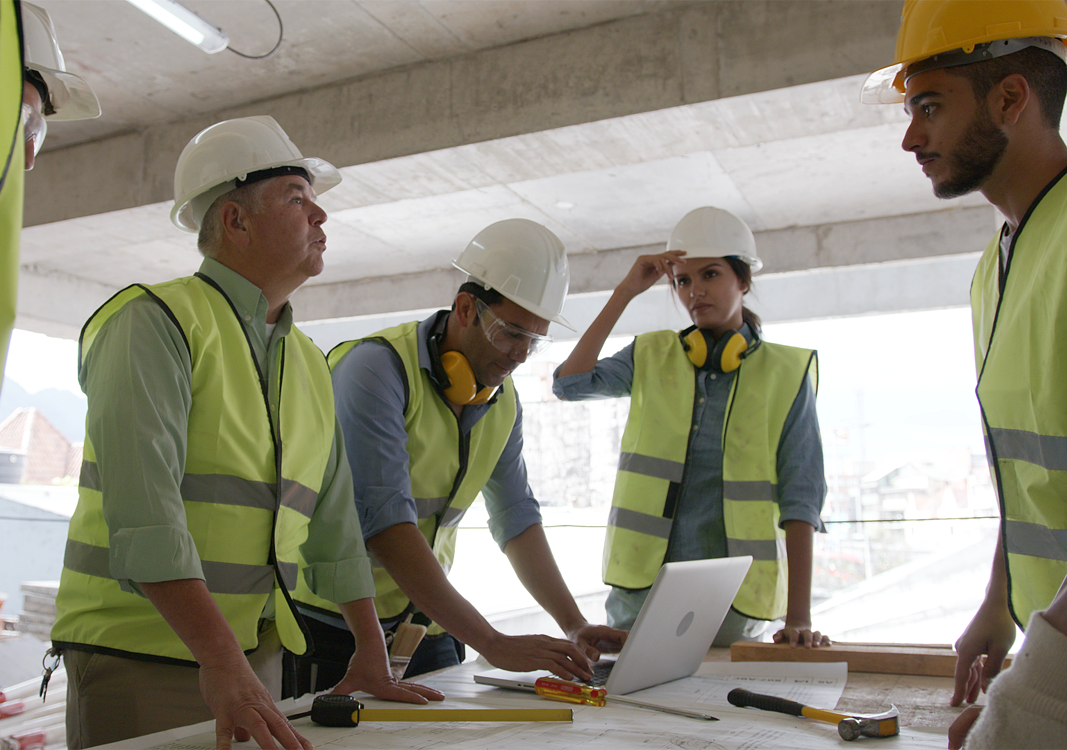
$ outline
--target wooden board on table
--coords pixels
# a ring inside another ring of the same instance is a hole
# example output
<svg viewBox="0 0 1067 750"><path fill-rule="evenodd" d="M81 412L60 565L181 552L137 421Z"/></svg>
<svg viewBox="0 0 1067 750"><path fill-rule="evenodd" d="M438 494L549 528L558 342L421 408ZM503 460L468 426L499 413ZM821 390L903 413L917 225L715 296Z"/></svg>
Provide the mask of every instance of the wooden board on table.
<svg viewBox="0 0 1067 750"><path fill-rule="evenodd" d="M828 647L813 648L791 647L787 644L779 644L741 641L730 645L731 661L847 662L849 672L861 672L944 677L953 677L957 656L950 645L849 643L837 643Z"/></svg>

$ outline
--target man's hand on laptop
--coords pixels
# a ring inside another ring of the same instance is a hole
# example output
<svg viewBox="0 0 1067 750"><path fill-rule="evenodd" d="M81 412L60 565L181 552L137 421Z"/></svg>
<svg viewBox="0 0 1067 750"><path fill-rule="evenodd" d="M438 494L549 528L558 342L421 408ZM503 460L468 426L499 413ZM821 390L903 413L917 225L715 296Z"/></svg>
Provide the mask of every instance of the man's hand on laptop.
<svg viewBox="0 0 1067 750"><path fill-rule="evenodd" d="M570 641L543 635L510 636L498 633L492 644L482 654L493 666L507 671L524 672L542 670L547 670L566 680L586 681L592 677L591 661L576 644Z"/></svg>
<svg viewBox="0 0 1067 750"><path fill-rule="evenodd" d="M610 627L606 625L596 625L586 622L574 631L567 634L571 641L575 642L592 662L596 662L601 657L602 653L618 653L627 639L628 632Z"/></svg>

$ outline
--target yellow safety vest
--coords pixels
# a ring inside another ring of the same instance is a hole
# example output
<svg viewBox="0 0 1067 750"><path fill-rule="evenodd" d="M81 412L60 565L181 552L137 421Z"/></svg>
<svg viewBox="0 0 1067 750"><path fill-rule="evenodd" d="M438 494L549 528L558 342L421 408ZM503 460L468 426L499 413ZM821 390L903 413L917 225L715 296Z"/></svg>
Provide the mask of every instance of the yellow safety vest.
<svg viewBox="0 0 1067 750"><path fill-rule="evenodd" d="M17 287L19 270L19 236L22 229L24 169L24 144L21 116L23 81L22 47L19 4L11 0L0 0L0 145L0 222L0 380L4 370L8 345L16 314Z"/></svg>
<svg viewBox="0 0 1067 750"><path fill-rule="evenodd" d="M457 416L433 384L428 373L419 366L418 322L409 322L377 333L364 340L341 343L329 353L328 362L334 368L352 348L363 341L374 341L390 346L403 363L407 384L407 402L404 410L410 483L419 518L417 525L447 576L453 562L459 522L492 475L514 426L517 413L517 398L511 378L506 379L495 401L466 437L461 434ZM410 601L397 584L372 556L376 594L375 605L378 617L383 620L394 619L408 608ZM338 611L301 585L297 593L298 602L329 611ZM427 633L434 634L445 632L438 624L431 623Z"/></svg>
<svg viewBox="0 0 1067 750"><path fill-rule="evenodd" d="M321 351L295 327L276 347L275 386L280 396L276 415L269 409L267 390L241 324L227 297L212 282L199 275L158 285L127 287L102 306L86 323L80 343L83 361L106 322L131 300L147 297L156 302L180 328L190 352L193 399L187 425L187 455L180 488L188 527L200 557L207 587L247 653L258 645L257 624L271 595L281 640L287 649L299 654L307 650L302 623L288 599L298 576L298 547L307 539L307 525L316 507L335 432L333 394L328 370ZM57 618L51 634L55 645L188 662L194 657L146 598L122 589L109 572L109 541L94 447L86 438L78 505L71 521L57 601Z"/></svg>
<svg viewBox="0 0 1067 750"><path fill-rule="evenodd" d="M604 582L630 590L649 587L665 559L674 515L676 494L685 474L696 389L696 371L683 350L676 331L661 331L637 336L634 348L634 369L629 416L624 432L618 473L607 528L603 560ZM777 499L777 451L785 420L809 373L817 385L817 360L814 351L764 342L741 362L732 385L723 428L723 507L728 556L752 555L754 561L732 606L746 617L769 620L784 616L787 606L788 567Z"/></svg>
<svg viewBox="0 0 1067 750"><path fill-rule="evenodd" d="M1002 544L1006 554L1011 612L1019 627L1025 627L1033 611L1047 608L1067 572L1067 334L1067 179L1062 174L1033 205L1014 234L1005 280L999 274L999 235L990 242L978 265L971 288L971 295L978 380L977 388L990 462L995 478L1002 519Z"/></svg>

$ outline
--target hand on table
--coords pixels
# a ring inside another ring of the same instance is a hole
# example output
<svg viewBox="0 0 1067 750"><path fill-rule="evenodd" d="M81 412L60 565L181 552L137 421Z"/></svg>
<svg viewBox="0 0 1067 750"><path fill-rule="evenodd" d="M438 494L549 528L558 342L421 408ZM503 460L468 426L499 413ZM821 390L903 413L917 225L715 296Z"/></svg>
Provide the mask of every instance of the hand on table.
<svg viewBox="0 0 1067 750"><path fill-rule="evenodd" d="M312 744L297 732L289 721L277 708L269 693L259 680L243 655L229 664L222 663L199 667L200 692L216 720L216 750L230 750L233 741L243 742L253 738L262 749L272 750L276 748L275 739L287 750L312 750Z"/></svg>
<svg viewBox="0 0 1067 750"><path fill-rule="evenodd" d="M975 722L978 718L982 709L982 706L969 706L957 717L948 730L948 744L949 750L959 750L962 748L968 733Z"/></svg>
<svg viewBox="0 0 1067 750"><path fill-rule="evenodd" d="M813 630L810 623L792 623L787 620L784 627L773 635L772 639L774 643L789 643L791 647L804 646L808 648L832 645L830 639L819 631Z"/></svg>
<svg viewBox="0 0 1067 750"><path fill-rule="evenodd" d="M391 673L386 662L364 658L360 659L358 650L351 658L344 678L331 690L331 694L348 694L359 691L365 692L383 700L420 704L425 704L430 700L439 701L445 698L444 694L434 689L417 683L397 680Z"/></svg>
<svg viewBox="0 0 1067 750"><path fill-rule="evenodd" d="M974 703L980 691L985 692L993 678L1002 670L1004 660L1016 637L1016 625L1007 608L987 602L983 603L955 645L958 654L955 672L955 688L949 705L958 706L963 702Z"/></svg>

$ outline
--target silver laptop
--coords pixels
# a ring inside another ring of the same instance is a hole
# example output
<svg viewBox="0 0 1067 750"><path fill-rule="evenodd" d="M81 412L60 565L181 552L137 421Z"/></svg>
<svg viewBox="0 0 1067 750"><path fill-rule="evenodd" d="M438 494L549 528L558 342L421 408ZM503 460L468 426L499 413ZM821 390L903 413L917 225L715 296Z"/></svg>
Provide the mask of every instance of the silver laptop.
<svg viewBox="0 0 1067 750"><path fill-rule="evenodd" d="M610 670L605 687L609 695L622 695L690 676L699 668L741 585L752 561L750 555L706 560L667 563L662 566L622 650L613 662L609 662ZM521 673L493 670L473 676L476 683L532 691L537 678L551 674L546 671ZM598 669L606 660L597 663Z"/></svg>

